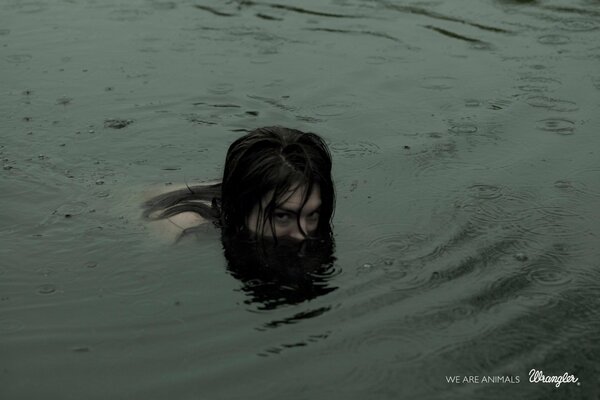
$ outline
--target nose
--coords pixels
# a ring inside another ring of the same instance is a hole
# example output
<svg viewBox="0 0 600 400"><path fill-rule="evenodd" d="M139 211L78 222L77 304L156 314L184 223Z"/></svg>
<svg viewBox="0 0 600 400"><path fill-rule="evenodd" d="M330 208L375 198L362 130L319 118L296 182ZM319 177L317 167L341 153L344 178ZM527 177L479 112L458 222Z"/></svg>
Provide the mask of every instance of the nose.
<svg viewBox="0 0 600 400"><path fill-rule="evenodd" d="M306 239L306 224L305 222L301 220L294 228L291 232L290 231L289 237L296 240L302 240Z"/></svg>

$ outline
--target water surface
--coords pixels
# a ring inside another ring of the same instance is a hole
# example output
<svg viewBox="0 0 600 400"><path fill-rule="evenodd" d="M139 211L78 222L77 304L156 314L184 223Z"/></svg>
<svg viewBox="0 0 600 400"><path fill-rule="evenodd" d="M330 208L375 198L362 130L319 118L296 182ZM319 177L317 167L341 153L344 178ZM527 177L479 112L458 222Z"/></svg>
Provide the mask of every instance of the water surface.
<svg viewBox="0 0 600 400"><path fill-rule="evenodd" d="M0 245L0 396L7 399L166 399L285 399L506 399L596 399L600 394L598 333L600 329L599 201L600 5L597 1L504 0L432 2L348 0L252 2L134 0L129 2L82 0L44 2L5 0L0 7L1 218ZM227 270L217 232L211 229L173 246L158 239L140 219L139 203L149 189L219 178L227 145L249 129L276 124L318 132L326 138L333 152L338 200L334 224L337 261L322 279L327 290L305 301L270 303L270 307ZM448 384L446 376L519 376L520 383ZM574 374L580 384L549 385L528 383L531 368L551 375Z"/></svg>

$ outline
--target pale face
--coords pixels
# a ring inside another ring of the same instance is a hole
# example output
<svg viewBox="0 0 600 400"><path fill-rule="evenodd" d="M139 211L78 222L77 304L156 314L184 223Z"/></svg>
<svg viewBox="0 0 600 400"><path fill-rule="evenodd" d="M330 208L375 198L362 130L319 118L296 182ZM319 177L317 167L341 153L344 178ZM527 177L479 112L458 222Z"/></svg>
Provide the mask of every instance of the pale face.
<svg viewBox="0 0 600 400"><path fill-rule="evenodd" d="M320 215L321 197L319 185L315 184L304 206L302 207L306 186L294 186L283 198L284 202L276 206L272 216L274 233L270 223L267 219L260 236L269 236L284 237L299 240L304 240L307 236L317 231ZM263 221L259 221L259 205L257 204L247 218L246 225L251 232L256 233L261 227ZM273 192L269 192L262 200L263 209L272 200ZM263 216L263 218L268 218L268 216Z"/></svg>

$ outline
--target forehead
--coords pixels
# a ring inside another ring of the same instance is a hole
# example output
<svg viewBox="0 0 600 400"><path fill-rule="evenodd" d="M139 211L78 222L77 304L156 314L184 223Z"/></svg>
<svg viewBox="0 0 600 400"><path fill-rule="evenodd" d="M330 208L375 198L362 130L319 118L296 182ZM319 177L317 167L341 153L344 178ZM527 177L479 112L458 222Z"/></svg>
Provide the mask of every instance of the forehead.
<svg viewBox="0 0 600 400"><path fill-rule="evenodd" d="M308 197L305 204L304 201L307 189L306 185L298 185L294 186L280 197L275 207L293 211L300 211L300 209L311 210L317 209L321 204L321 196L319 184L314 184ZM270 202L273 196L273 192L269 192L264 199L266 203Z"/></svg>

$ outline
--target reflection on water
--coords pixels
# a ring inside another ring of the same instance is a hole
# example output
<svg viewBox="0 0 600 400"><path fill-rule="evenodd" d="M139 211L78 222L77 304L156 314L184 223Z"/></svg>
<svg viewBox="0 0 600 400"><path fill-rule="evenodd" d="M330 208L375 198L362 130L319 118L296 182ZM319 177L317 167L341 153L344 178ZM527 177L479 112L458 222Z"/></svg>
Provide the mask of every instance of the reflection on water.
<svg viewBox="0 0 600 400"><path fill-rule="evenodd" d="M302 241L279 239L275 241L267 238L261 241L252 240L242 235L242 237L223 237L224 254L228 264L228 269L233 276L241 281L243 285L241 290L249 296L248 304L259 303L259 309L267 310L276 308L282 305L292 305L307 301L334 291L335 287L329 285L328 281L334 274L334 246L333 239L309 239ZM304 315L305 318L313 315Z"/></svg>

